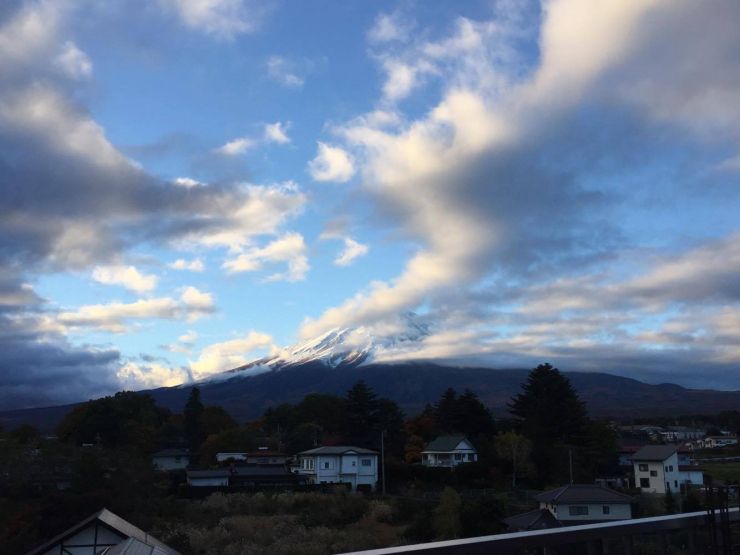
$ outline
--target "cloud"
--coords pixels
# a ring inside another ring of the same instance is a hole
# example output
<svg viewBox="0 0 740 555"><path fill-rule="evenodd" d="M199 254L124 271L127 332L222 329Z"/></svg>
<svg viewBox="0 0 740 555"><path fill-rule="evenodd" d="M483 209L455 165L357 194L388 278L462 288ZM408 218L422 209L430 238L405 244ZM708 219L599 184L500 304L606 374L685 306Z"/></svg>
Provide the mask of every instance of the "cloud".
<svg viewBox="0 0 740 555"><path fill-rule="evenodd" d="M172 352L188 354L191 352L199 335L196 331L190 330L187 332L179 336L177 342L161 346L166 350Z"/></svg>
<svg viewBox="0 0 740 555"><path fill-rule="evenodd" d="M267 74L269 78L286 87L295 89L302 88L305 82L305 78L304 74L310 71L310 64L306 63L300 63L278 55L273 55L267 59L266 64Z"/></svg>
<svg viewBox="0 0 740 555"><path fill-rule="evenodd" d="M55 326L61 331L69 331L82 328L92 328L113 333L125 333L133 322L150 319L193 321L212 313L216 310L211 293L203 293L194 287L190 286L183 289L179 299L168 297L163 297L144 299L129 303L114 302L107 304L84 305L75 310L61 311L49 323L50 328Z"/></svg>
<svg viewBox="0 0 740 555"><path fill-rule="evenodd" d="M176 185L187 188L190 188L203 185L203 183L199 181L192 178L186 177L178 177L172 182Z"/></svg>
<svg viewBox="0 0 740 555"><path fill-rule="evenodd" d="M290 122L284 123L276 122L274 123L265 125L264 134L265 141L270 142L274 142L280 144L287 144L291 142L291 138L287 135L287 131L290 126Z"/></svg>
<svg viewBox="0 0 740 555"><path fill-rule="evenodd" d="M176 270L186 270L194 272L203 272L205 269L205 265L200 258L188 261L184 259L179 259L167 265L168 267Z"/></svg>
<svg viewBox="0 0 740 555"><path fill-rule="evenodd" d="M117 265L113 266L99 266L95 268L92 273L92 277L96 282L109 285L120 285L131 291L141 294L153 291L157 284L158 278L154 275L146 275L142 274L133 266L128 266Z"/></svg>
<svg viewBox="0 0 740 555"><path fill-rule="evenodd" d="M272 337L266 334L255 331L251 331L243 337L209 345L201 351L199 356L195 361L190 361L189 367L195 380L202 379L217 373L232 369L253 360L258 356L254 353L261 352L265 354L276 350Z"/></svg>
<svg viewBox="0 0 740 555"><path fill-rule="evenodd" d="M66 41L62 50L55 60L56 65L67 75L74 79L80 79L89 78L92 74L93 68L92 63L87 55L81 50L71 41Z"/></svg>
<svg viewBox="0 0 740 555"><path fill-rule="evenodd" d="M260 248L252 248L225 262L223 266L229 273L251 272L261 270L265 263L272 263L287 262L289 269L285 272L272 274L266 278L266 281L303 281L310 267L306 254L307 250L303 236L297 233L287 233L264 246Z"/></svg>
<svg viewBox="0 0 740 555"><path fill-rule="evenodd" d="M355 173L354 161L348 152L339 147L332 146L322 142L318 142L318 152L316 157L308 163L308 170L314 180L319 181L347 182Z"/></svg>
<svg viewBox="0 0 740 555"><path fill-rule="evenodd" d="M343 237L344 246L343 250L338 254L334 261L334 264L342 267L351 265L356 259L366 255L369 250L368 246L360 243L349 237Z"/></svg>
<svg viewBox="0 0 740 555"><path fill-rule="evenodd" d="M255 141L246 137L241 137L228 142L215 150L216 152L225 156L234 156L243 154L252 148L256 145Z"/></svg>
<svg viewBox="0 0 740 555"><path fill-rule="evenodd" d="M127 361L118 368L116 376L124 390L136 390L163 387L170 387L182 384L190 381L190 376L187 369L179 367L173 367L158 363L143 364L132 361Z"/></svg>
<svg viewBox="0 0 740 555"><path fill-rule="evenodd" d="M244 0L160 0L160 4L168 11L174 12L179 18L183 24L190 28L221 39L231 40L238 35L255 31L260 14Z"/></svg>
<svg viewBox="0 0 740 555"><path fill-rule="evenodd" d="M369 30L367 35L368 39L371 43L383 43L397 41L407 41L415 25L413 21L406 20L399 11L391 14L382 13L377 16L373 25Z"/></svg>

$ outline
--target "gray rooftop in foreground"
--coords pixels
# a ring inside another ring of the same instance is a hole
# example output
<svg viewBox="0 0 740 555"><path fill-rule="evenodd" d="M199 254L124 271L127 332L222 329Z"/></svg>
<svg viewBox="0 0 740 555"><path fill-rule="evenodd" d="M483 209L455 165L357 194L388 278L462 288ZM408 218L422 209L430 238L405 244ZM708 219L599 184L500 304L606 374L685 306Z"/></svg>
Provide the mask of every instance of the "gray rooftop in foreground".
<svg viewBox="0 0 740 555"><path fill-rule="evenodd" d="M632 461L664 461L678 451L677 445L645 445L632 456Z"/></svg>
<svg viewBox="0 0 740 555"><path fill-rule="evenodd" d="M614 490L597 485L585 484L569 484L556 489L544 492L534 497L536 501L552 504L588 503L605 504L614 503L629 504L633 501L632 497Z"/></svg>

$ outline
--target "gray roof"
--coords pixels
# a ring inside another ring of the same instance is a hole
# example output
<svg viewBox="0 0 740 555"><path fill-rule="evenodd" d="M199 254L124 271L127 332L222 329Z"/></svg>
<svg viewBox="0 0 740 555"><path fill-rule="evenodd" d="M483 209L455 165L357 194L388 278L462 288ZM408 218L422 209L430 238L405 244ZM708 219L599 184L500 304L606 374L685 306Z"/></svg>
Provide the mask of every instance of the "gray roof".
<svg viewBox="0 0 740 555"><path fill-rule="evenodd" d="M157 452L152 455L152 457L188 457L191 455L187 449L177 448L171 448L169 449L164 449Z"/></svg>
<svg viewBox="0 0 740 555"><path fill-rule="evenodd" d="M92 515L58 535L39 547L29 552L27 555L34 555L43 553L56 544L72 536L85 528L96 520L98 520L110 528L129 538L134 538L147 545L157 547L164 555L180 555L178 552L122 518L108 510L104 508L102 510Z"/></svg>
<svg viewBox="0 0 740 555"><path fill-rule="evenodd" d="M359 454L368 454L377 455L379 452L368 449L352 446L324 446L300 452L299 455L342 455L351 452L355 452Z"/></svg>
<svg viewBox="0 0 740 555"><path fill-rule="evenodd" d="M424 450L424 452L443 452L452 451L456 449L460 442L467 441L472 447L472 443L468 440L466 436L457 434L459 435L446 435L438 437L428 444Z"/></svg>
<svg viewBox="0 0 740 555"><path fill-rule="evenodd" d="M517 531L524 531L562 527L562 525L552 514L548 509L538 509L529 512L511 516L502 520L510 530Z"/></svg>
<svg viewBox="0 0 740 555"><path fill-rule="evenodd" d="M585 484L569 484L556 489L544 492L535 496L536 501L553 504L592 503L600 504L603 503L615 503L628 504L634 501L632 497L614 490L597 485Z"/></svg>
<svg viewBox="0 0 740 555"><path fill-rule="evenodd" d="M633 461L663 461L665 460L677 452L678 446L674 445L645 445L632 456Z"/></svg>

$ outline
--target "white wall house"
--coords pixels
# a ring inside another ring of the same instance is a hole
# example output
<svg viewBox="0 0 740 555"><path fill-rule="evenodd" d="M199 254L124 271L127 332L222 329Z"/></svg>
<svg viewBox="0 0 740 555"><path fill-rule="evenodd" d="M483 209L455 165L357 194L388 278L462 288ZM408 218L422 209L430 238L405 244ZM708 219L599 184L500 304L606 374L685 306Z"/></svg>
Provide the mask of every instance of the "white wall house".
<svg viewBox="0 0 740 555"><path fill-rule="evenodd" d="M650 493L665 494L669 488L674 493L680 491L681 479L677 449L677 445L648 445L643 447L632 457L636 487L640 488L643 493Z"/></svg>
<svg viewBox="0 0 740 555"><path fill-rule="evenodd" d="M352 491L356 491L358 486L368 486L375 491L378 478L378 452L367 449L350 446L324 446L299 453L299 465L297 469L298 474L304 475L308 478L310 483L318 484L335 483L347 483L351 485Z"/></svg>
<svg viewBox="0 0 740 555"><path fill-rule="evenodd" d="M560 523L589 522L623 520L632 518L631 504L633 500L630 496L598 485L582 484L571 484L534 496L540 506L540 510L548 510Z"/></svg>
<svg viewBox="0 0 740 555"><path fill-rule="evenodd" d="M738 444L738 438L735 436L727 436L724 435L720 436L710 436L703 439L702 444L704 448L719 448Z"/></svg>
<svg viewBox="0 0 740 555"><path fill-rule="evenodd" d="M154 467L160 470L179 470L186 469L190 463L190 455L188 450L184 449L164 449L152 455L152 463Z"/></svg>
<svg viewBox="0 0 740 555"><path fill-rule="evenodd" d="M440 436L427 445L422 453L422 463L424 466L437 467L453 467L463 463L472 462L477 461L478 457L477 451L470 441L463 435L448 435L446 436Z"/></svg>

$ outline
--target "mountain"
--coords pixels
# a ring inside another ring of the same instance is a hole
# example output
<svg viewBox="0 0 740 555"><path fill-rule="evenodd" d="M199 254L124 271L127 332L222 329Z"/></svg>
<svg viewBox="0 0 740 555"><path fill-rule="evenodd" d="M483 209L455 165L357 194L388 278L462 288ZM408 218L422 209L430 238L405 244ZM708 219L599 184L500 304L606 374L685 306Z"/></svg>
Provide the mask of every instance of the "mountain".
<svg viewBox="0 0 740 555"><path fill-rule="evenodd" d="M307 393L318 392L342 395L359 379L365 380L379 395L393 399L409 414L419 412L426 404L435 402L446 388L453 387L459 391L469 388L498 416L507 415L507 402L519 391L529 369L497 369L416 362L388 362L397 354L410 347L427 333L426 327L412 323L405 332L392 337L379 339L361 329L334 329L313 340L284 349L280 352L198 382L203 403L223 406L239 420L258 418L268 408L285 402L298 403ZM710 413L740 409L740 391L692 390L673 384L652 385L633 379L602 373L565 372L592 415L622 418ZM0 422L8 428L26 422L49 430L71 406L0 412ZM148 390L159 405L181 412L192 386L186 385Z"/></svg>

